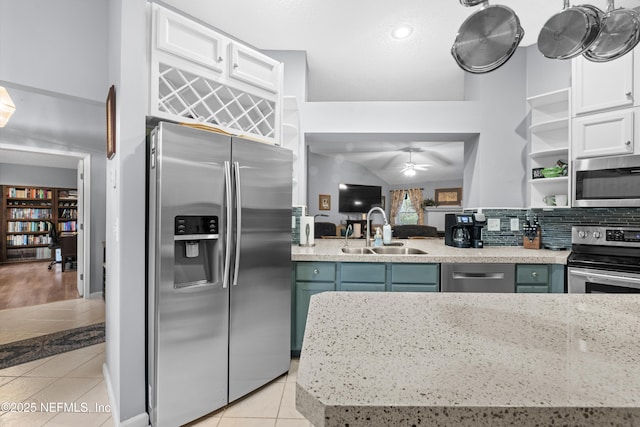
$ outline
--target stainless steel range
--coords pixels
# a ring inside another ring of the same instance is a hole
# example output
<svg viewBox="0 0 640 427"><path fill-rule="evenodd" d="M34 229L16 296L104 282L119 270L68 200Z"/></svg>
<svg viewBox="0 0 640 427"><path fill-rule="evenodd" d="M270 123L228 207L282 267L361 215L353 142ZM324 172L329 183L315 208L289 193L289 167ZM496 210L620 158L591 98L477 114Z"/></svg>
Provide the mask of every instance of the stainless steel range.
<svg viewBox="0 0 640 427"><path fill-rule="evenodd" d="M568 293L640 293L640 227L600 226L573 226L572 231L572 252L568 259Z"/></svg>

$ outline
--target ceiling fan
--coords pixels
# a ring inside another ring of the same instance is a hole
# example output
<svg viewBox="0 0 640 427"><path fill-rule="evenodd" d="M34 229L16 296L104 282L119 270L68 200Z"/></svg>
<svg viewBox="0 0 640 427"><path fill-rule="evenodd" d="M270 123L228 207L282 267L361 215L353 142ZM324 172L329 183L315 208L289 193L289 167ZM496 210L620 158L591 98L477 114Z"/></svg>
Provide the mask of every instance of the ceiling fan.
<svg viewBox="0 0 640 427"><path fill-rule="evenodd" d="M401 171L405 176L411 177L416 175L417 171L424 171L428 170L428 166L432 166L429 164L417 164L412 161L412 151L409 151L409 155L410 157L408 162L405 162L404 166Z"/></svg>

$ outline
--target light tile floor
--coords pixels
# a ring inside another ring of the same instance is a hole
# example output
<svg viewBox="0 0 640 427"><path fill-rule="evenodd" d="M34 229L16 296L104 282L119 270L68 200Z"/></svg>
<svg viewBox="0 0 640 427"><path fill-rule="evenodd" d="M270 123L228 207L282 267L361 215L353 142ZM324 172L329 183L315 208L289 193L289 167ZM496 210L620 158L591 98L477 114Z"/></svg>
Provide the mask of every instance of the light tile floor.
<svg viewBox="0 0 640 427"><path fill-rule="evenodd" d="M99 426L112 426L108 395L101 369L105 359L105 344L103 343L0 370L0 405L6 401L17 411L11 412L0 406L0 426L6 427ZM288 374L284 375L257 391L225 408L191 423L189 427L313 427L295 408L295 383L297 372L298 360L293 358ZM100 300L80 300L47 304L42 306L0 311L0 343L8 342L94 323L104 321L104 303Z"/></svg>

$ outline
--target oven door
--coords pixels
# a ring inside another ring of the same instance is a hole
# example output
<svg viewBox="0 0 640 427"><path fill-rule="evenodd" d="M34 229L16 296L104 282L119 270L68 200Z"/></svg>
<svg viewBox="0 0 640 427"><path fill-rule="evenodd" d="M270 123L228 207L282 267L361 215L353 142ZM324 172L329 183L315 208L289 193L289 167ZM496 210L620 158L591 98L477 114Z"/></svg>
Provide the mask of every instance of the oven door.
<svg viewBox="0 0 640 427"><path fill-rule="evenodd" d="M568 267L568 293L640 293L640 274L621 272L583 268Z"/></svg>
<svg viewBox="0 0 640 427"><path fill-rule="evenodd" d="M604 207L627 206L640 206L640 155L627 155L579 160L574 161L574 188L572 204L575 207Z"/></svg>

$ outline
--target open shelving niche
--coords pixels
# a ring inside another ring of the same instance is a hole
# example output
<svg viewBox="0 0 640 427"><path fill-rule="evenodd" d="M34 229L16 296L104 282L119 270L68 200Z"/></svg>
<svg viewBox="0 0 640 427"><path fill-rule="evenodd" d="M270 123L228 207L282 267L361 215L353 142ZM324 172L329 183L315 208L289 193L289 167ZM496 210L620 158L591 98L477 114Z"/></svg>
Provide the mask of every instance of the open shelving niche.
<svg viewBox="0 0 640 427"><path fill-rule="evenodd" d="M564 89L527 98L531 113L529 164L529 208L569 208L571 204L571 184L570 180L571 172L568 168L567 176L552 178L533 178L532 169L555 166L557 161L561 159L570 165L571 130L570 121L571 114L570 107L570 88ZM566 194L568 198L567 206L549 206L543 201L544 197L554 196L558 194Z"/></svg>

